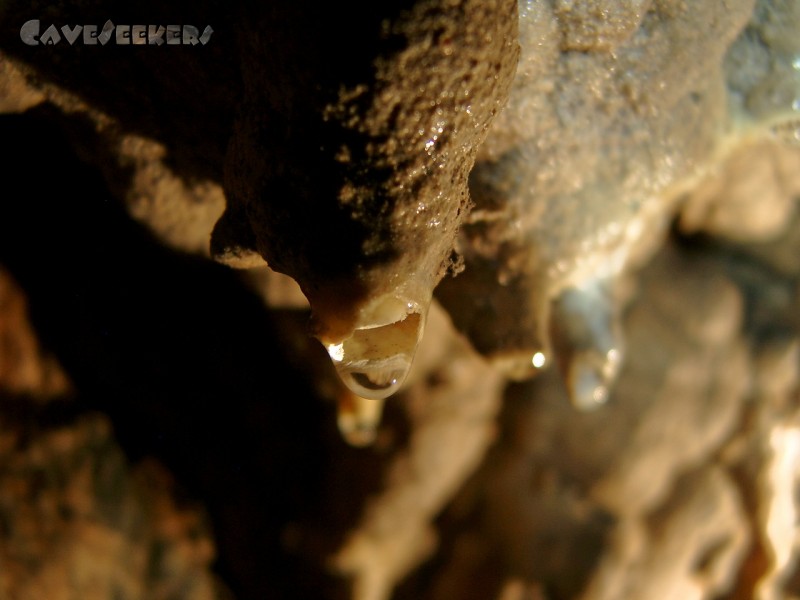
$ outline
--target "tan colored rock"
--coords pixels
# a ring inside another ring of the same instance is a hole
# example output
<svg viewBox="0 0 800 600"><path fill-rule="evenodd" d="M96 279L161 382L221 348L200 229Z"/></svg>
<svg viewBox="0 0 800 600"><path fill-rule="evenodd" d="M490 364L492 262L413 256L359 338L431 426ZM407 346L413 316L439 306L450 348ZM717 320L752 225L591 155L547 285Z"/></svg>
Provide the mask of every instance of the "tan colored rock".
<svg viewBox="0 0 800 600"><path fill-rule="evenodd" d="M9 273L0 267L0 599L36 598L106 600L110 598L212 600L229 598L227 590L209 570L216 552L203 508L176 505L176 485L164 468L153 462L130 466L115 440L109 418L98 414L53 418L48 411L68 413L78 392L54 356L43 348L30 321L25 295Z"/></svg>
<svg viewBox="0 0 800 600"><path fill-rule="evenodd" d="M709 600L729 590L733 586L735 574L747 546L749 533L742 505L736 488L721 470L712 468L694 473L677 481L671 497L644 521L621 521L609 540L609 546L581 599L608 600L618 598L642 599L661 598L666 599Z"/></svg>
<svg viewBox="0 0 800 600"><path fill-rule="evenodd" d="M0 595L4 598L80 598L103 600L121 595L132 598L211 600L228 597L209 569L214 552L202 511L175 507L173 487L157 465L143 465L136 476L114 441L108 419L99 415L88 415L71 424L49 429L27 430L4 414L0 428L0 519L7 524L0 535Z"/></svg>
<svg viewBox="0 0 800 600"><path fill-rule="evenodd" d="M402 396L413 428L407 448L387 465L384 491L369 500L359 524L332 559L334 568L353 581L353 600L385 600L391 597L392 590L413 568L436 551L436 535L430 524L481 461L495 434L493 420L500 406L501 378L471 352L463 339L454 333L447 317L436 308L431 315L430 335L419 353L429 359L421 363L429 369L427 378L412 373L412 384Z"/></svg>
<svg viewBox="0 0 800 600"><path fill-rule="evenodd" d="M55 397L71 394L73 390L72 385L55 358L41 346L30 323L26 299L21 289L8 272L0 266L0 395L29 396L43 403Z"/></svg>
<svg viewBox="0 0 800 600"><path fill-rule="evenodd" d="M769 139L763 139L744 144L693 189L681 211L680 224L683 231L691 233L701 230L713 235L740 242L768 241L784 234L796 213L796 199L800 194L800 148L785 145Z"/></svg>
<svg viewBox="0 0 800 600"><path fill-rule="evenodd" d="M16 65L10 61L0 51L0 113L16 113L21 112L44 101L46 96L43 92L30 85L24 75Z"/></svg>

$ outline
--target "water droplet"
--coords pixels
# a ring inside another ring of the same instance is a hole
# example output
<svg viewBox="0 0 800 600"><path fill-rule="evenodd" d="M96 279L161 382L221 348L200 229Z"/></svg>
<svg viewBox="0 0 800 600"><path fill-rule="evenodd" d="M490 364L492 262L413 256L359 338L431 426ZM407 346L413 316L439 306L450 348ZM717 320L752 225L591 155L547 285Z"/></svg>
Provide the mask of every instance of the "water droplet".
<svg viewBox="0 0 800 600"><path fill-rule="evenodd" d="M347 443L356 447L362 447L370 445L375 441L382 414L384 400L368 399L355 395L348 390L342 392L338 399L337 423L340 433Z"/></svg>
<svg viewBox="0 0 800 600"><path fill-rule="evenodd" d="M582 410L592 410L606 403L623 362L623 343L617 309L611 289L613 281L598 278L583 282L583 286L565 289L554 304L554 317L558 334L559 360L573 405Z"/></svg>
<svg viewBox="0 0 800 600"><path fill-rule="evenodd" d="M397 392L403 384L410 369L417 346L422 334L424 319L419 313L411 313L401 320L384 325L358 329L348 338L339 344L329 346L328 350L341 379L354 394L367 399L383 399Z"/></svg>
<svg viewBox="0 0 800 600"><path fill-rule="evenodd" d="M606 403L609 397L609 386L602 376L591 365L579 360L573 363L568 383L572 404L578 408L586 411L595 409Z"/></svg>
<svg viewBox="0 0 800 600"><path fill-rule="evenodd" d="M400 387L410 367L410 362L401 359L388 365L382 361L373 361L361 367L345 371L340 370L340 374L350 389L366 397L376 396L382 398L392 394Z"/></svg>

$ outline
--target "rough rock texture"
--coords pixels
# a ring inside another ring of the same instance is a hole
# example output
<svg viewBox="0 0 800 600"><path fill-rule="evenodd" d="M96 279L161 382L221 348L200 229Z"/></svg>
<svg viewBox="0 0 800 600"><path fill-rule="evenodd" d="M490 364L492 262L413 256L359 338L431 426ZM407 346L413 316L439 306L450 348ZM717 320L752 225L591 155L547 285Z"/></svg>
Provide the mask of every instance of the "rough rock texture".
<svg viewBox="0 0 800 600"><path fill-rule="evenodd" d="M24 295L4 269L0 271L0 347L2 351L0 365L0 376L1 388L4 393L17 396L28 396L32 399L44 402L54 396L68 393L71 385L54 357L43 351L29 322Z"/></svg>
<svg viewBox="0 0 800 600"><path fill-rule="evenodd" d="M476 347L515 377L527 377L537 370L531 359L537 355L558 362L576 405L590 406L605 398L624 357L625 345L617 322L625 297L618 284L621 273L638 268L661 245L685 189L693 186L741 141L743 118L734 105L743 87L741 71L724 68L726 54L743 34L754 12L753 1L688 6L680 2L660 2L615 10L602 3L529 1L520 3L521 64L506 108L493 125L471 177L471 189L476 206L458 242L467 267L463 276L445 281L438 294L460 329L470 337ZM779 228L787 211L759 210ZM600 21L605 30L576 31L575 24ZM749 118L747 134L756 136L758 118ZM756 74L748 92L764 86ZM762 136L771 122L765 116L760 124ZM784 7L785 18L793 19L791 7ZM784 51L775 49L776 62Z"/></svg>
<svg viewBox="0 0 800 600"><path fill-rule="evenodd" d="M800 597L796 493L800 468L800 155L797 145L797 1L707 3L532 0L519 3L519 37L509 36L517 20L496 12L501 3L424 2L373 9L341 24L336 6L315 13L304 3L234 6L149 3L111 15L107 6L6 2L0 8L0 139L8 148L0 229L0 598L317 598L326 600L787 599ZM403 389L382 408L343 388L324 349L308 333L310 288L334 289L346 278L359 284L331 310L358 314L359 297L398 291L404 268L423 263L435 283L453 245L463 254L463 273L439 285L411 373ZM216 30L207 46L143 48L69 46L21 47L20 22L101 23L112 16L116 22L209 22ZM441 165L445 176L422 179L415 190L433 203L399 193L415 169ZM502 91L513 73L508 63L461 64L486 54L514 59L517 40L521 58L506 106ZM227 205L213 248L248 269L236 272L209 260L211 233ZM247 249L256 249L299 283L265 268ZM461 184L477 151L470 187L472 211ZM525 362L537 376L519 381L519 349ZM450 21L461 10L482 18ZM374 188L392 201L372 204ZM335 94L315 89L316 76Z"/></svg>
<svg viewBox="0 0 800 600"><path fill-rule="evenodd" d="M309 300L321 339L337 342L369 318L359 314L385 295L427 305L433 288L448 271L455 234L468 207L467 177L492 119L502 107L515 71L518 51L514 2L504 1L450 3L425 0L408 6L382 6L380 15L359 9L343 12L341 5L324 8L298 3L272 11L252 10L243 22L246 27L239 39L243 60L243 100L226 159L225 187L228 201L226 214L215 231L214 246L223 252L231 244L233 254L256 249L274 269L295 277Z"/></svg>
<svg viewBox="0 0 800 600"><path fill-rule="evenodd" d="M134 149L130 135L144 135L168 146L172 163L191 189L210 180L225 187L226 212L213 231L212 253L229 262L253 264L259 254L274 270L295 278L310 301L318 334L326 342L339 341L370 318L371 305L387 295L427 306L434 286L450 270L454 236L469 205L467 178L490 121L503 108L519 57L514 0L451 2L426 0L418 2L399 1L370 10L306 2L281 2L268 7L243 3L147 3L123 10L103 6L47 8L45 4L8 2L2 8L2 48L23 68L33 68L32 78L53 81L103 113L93 115L101 131L101 141L124 158ZM206 46L126 48L115 44L88 46L82 43L29 46L21 43L18 24L42 18L41 37L48 26L115 19L117 24L146 22L171 23L178 17L217 28ZM49 97L62 107L79 102L58 90ZM158 150L140 150L133 161L155 161ZM133 49L135 54L124 70L114 67ZM149 211L162 229L169 227L158 214ZM149 201L164 211L158 195ZM160 177L152 172L134 177Z"/></svg>
<svg viewBox="0 0 800 600"><path fill-rule="evenodd" d="M5 271L0 273L0 314L3 368L0 375L0 512L0 598L84 598L89 599L132 598L213 600L231 597L209 567L216 553L205 511L197 502L183 501L172 477L154 460L130 466L116 440L108 417L97 413L79 413L73 403L75 391L53 357L42 352L30 324L25 298L15 281Z"/></svg>

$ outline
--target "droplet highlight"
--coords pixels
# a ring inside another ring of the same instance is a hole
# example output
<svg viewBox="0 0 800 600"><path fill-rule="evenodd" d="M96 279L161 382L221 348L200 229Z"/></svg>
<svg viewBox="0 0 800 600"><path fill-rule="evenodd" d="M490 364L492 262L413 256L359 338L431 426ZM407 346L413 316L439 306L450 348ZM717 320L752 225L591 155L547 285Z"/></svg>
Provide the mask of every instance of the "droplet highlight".
<svg viewBox="0 0 800 600"><path fill-rule="evenodd" d="M410 313L400 320L385 325L356 329L350 337L338 344L329 345L327 349L341 379L346 386L356 395L368 399L377 400L386 398L397 392L404 382L410 370L415 352L422 335L424 323L423 315L416 313Z"/></svg>

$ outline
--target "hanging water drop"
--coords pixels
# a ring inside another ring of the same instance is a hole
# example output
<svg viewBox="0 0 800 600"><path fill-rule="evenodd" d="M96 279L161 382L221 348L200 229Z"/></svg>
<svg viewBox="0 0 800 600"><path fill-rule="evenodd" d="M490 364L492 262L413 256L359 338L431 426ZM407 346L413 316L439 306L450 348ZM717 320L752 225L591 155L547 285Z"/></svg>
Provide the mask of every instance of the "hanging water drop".
<svg viewBox="0 0 800 600"><path fill-rule="evenodd" d="M380 423L384 401L363 398L354 394L348 390L344 390L339 394L337 410L337 425L342 436L347 443L356 447L366 447L375 441Z"/></svg>
<svg viewBox="0 0 800 600"><path fill-rule="evenodd" d="M622 363L623 352L621 330L617 305L612 294L613 280L595 279L584 282L583 286L565 289L554 304L554 324L556 343L559 350L559 363L573 405L582 410L593 410L607 403Z"/></svg>
<svg viewBox="0 0 800 600"><path fill-rule="evenodd" d="M341 379L350 390L358 396L369 399L384 399L398 391L408 375L424 325L424 316L416 312L406 315L400 320L383 325L356 329L350 337L337 344L329 345L327 349Z"/></svg>
<svg viewBox="0 0 800 600"><path fill-rule="evenodd" d="M609 383L597 368L588 361L577 358L570 367L570 372L566 383L573 405L581 410L588 411L598 408L607 402L610 394Z"/></svg>

